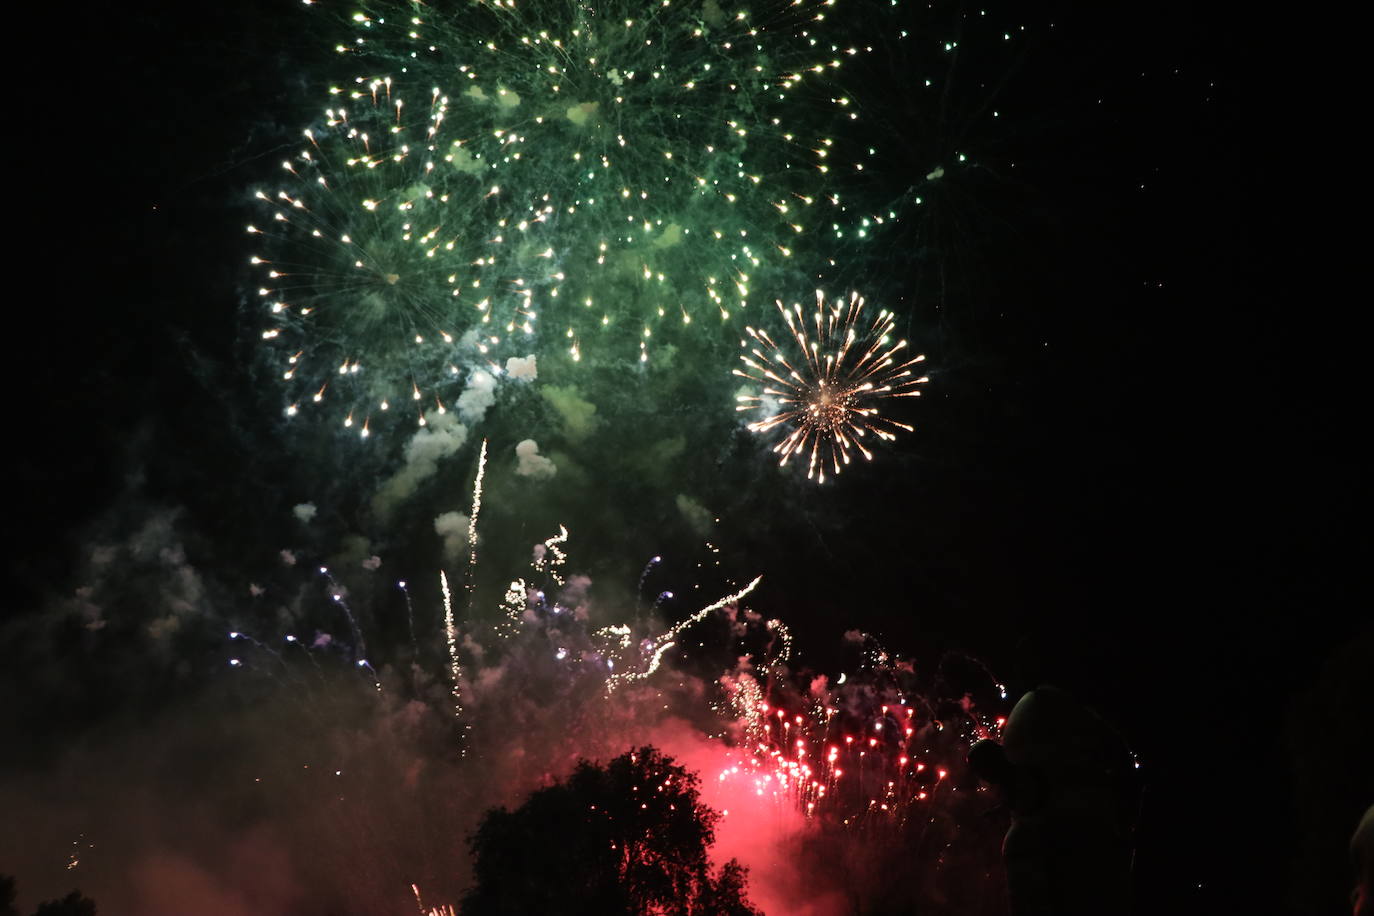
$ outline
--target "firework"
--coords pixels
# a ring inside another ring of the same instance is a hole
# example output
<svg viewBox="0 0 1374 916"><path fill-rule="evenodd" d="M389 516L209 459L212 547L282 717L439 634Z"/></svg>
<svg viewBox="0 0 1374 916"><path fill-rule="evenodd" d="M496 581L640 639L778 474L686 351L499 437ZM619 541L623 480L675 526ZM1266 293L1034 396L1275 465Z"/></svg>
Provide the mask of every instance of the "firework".
<svg viewBox="0 0 1374 916"><path fill-rule="evenodd" d="M758 668L746 667L720 678L724 701L716 710L732 725L736 748L743 752L718 774L721 780L746 779L759 796L847 826L900 825L922 807L929 808L936 793L974 787L965 759L969 747L980 738L999 737L1006 717L985 711L982 701L995 708L1006 703L1006 689L980 660L957 653L948 653L937 668L938 689L922 688L912 663L895 659L870 635L857 632L847 639L860 651L857 670L841 674L832 686L826 677L796 676L781 657ZM780 626L779 620L766 622L769 632ZM949 671L960 686L952 688Z"/></svg>
<svg viewBox="0 0 1374 916"><path fill-rule="evenodd" d="M605 683L608 696L620 686L631 681L648 678L658 670L668 650L675 646L680 635L712 614L737 603L752 592L762 580L762 576L757 576L743 588L712 603L655 638L646 642L645 648L651 654L648 663L642 671L624 672L610 676Z"/></svg>
<svg viewBox="0 0 1374 916"><path fill-rule="evenodd" d="M487 440L484 439L481 444L473 490L473 497L469 519L469 538L468 575L467 588L470 601L475 584L478 539L477 528L480 513L487 452Z"/></svg>
<svg viewBox="0 0 1374 916"><path fill-rule="evenodd" d="M495 626L496 634L507 639L518 633L527 611L534 607L545 613L559 613L563 610L556 602L550 605L544 590L537 585L533 585L521 577L511 581L505 594L502 605L505 615ZM531 569L535 576L544 579L554 586L562 587L566 583L560 569L566 560L566 554L559 546L568 540L569 534L566 527L560 526L559 534L553 536L535 548Z"/></svg>
<svg viewBox="0 0 1374 916"><path fill-rule="evenodd" d="M335 578L327 567L321 566L318 573L326 579L329 586L331 599L344 613L349 625L354 643L355 661L364 662L367 653L365 639L356 617L346 599L345 590Z"/></svg>
<svg viewBox="0 0 1374 916"><path fill-rule="evenodd" d="M889 665L850 672L831 685L825 679L779 668L766 672L743 670L721 679L726 701L724 712L735 741L708 773L716 791L709 796L729 803L730 816L747 821L737 829L753 837L774 830L791 851L802 873L843 893L847 905L835 911L970 913L1001 912L997 875L1001 820L989 817L992 801L966 767L967 750L981 736L999 736L1004 719L981 709L968 695L956 698L937 686L918 687L910 667ZM1001 707L985 688L975 691L995 708Z"/></svg>
<svg viewBox="0 0 1374 916"><path fill-rule="evenodd" d="M808 817L824 816L851 827L876 822L901 825L939 792L954 791L955 782L970 788L964 757L974 740L999 735L1005 718L986 716L968 701L952 702L936 700L899 685L891 671L871 670L844 677L836 688L768 702L764 689L747 671L723 681L731 714L742 730L745 758L722 771L720 779L746 778L754 784L758 792L794 806ZM768 692L777 693L778 685L770 682Z"/></svg>
<svg viewBox="0 0 1374 916"><path fill-rule="evenodd" d="M649 733L669 751L683 752L708 783L703 796L723 813L722 828L752 843L786 849L796 865L783 867L762 854L754 873L760 887L779 901L769 912L791 912L779 885L793 872L842 861L845 875L859 875L861 899L889 893L939 900L996 858L998 830L983 814L992 801L975 787L964 762L969 745L980 737L999 736L1005 690L980 662L966 659L951 673L943 662L931 683L864 633L847 637L858 663L836 681L788 667L792 636L783 622L749 612L745 605L760 583L755 577L669 627L645 630L629 624L633 608L607 621L569 568L568 530L563 527L533 548L526 577L513 582L498 621L482 614L480 600L461 621L447 577L440 577L442 607L415 620L421 652L399 652L374 633L376 671L353 660L347 646L317 635L320 662L311 681L286 677L280 687L310 702L313 717L352 707L349 697L368 697L361 714L376 716L376 735L351 726L348 741L326 745L331 773L413 765L412 753L383 757L417 739L447 763L426 759L423 790L407 791L407 843L438 822L448 827L500 800L513 798L585 756L606 758ZM730 621L731 642L709 668L731 667L715 687L686 672L703 659L691 629L712 623ZM234 630L230 642L259 648L233 667L267 676L290 669L277 654ZM328 809L356 819L365 784L353 776L349 804ZM872 883L900 861L914 863L910 882ZM416 874L415 854L387 865L387 880ZM440 822L426 820L441 797L466 800ZM442 894L443 859L420 877ZM983 912L961 898L945 912ZM398 815L396 803L378 808L381 824ZM333 600L321 603L320 614L339 614ZM366 673L360 692L341 689ZM850 879L828 875L816 879L829 886ZM387 590L399 613L406 596ZM380 609L357 619L382 620ZM405 642L403 623L392 631ZM388 776L380 786L404 782Z"/></svg>
<svg viewBox="0 0 1374 916"><path fill-rule="evenodd" d="M820 290L816 294L816 308L809 325L798 303L790 309L776 302L790 335L791 354L764 329L745 328L752 342L741 342L747 351L740 356L746 370L735 369L735 374L763 384L762 395L739 395L739 411L765 411L770 415L747 426L753 432L766 432L782 426L789 431L773 448L783 466L798 452L808 459L808 479L825 480L827 465L836 475L850 462L852 450L871 460L873 454L862 442L869 436L891 442L899 431L912 431L912 426L881 416L878 406L888 399L919 396L918 386L929 380L927 376L916 376L913 368L926 359L923 355L900 361L908 342L890 340L895 316L881 309L870 322L864 322L864 299L856 293L828 304Z"/></svg>
<svg viewBox="0 0 1374 916"><path fill-rule="evenodd" d="M513 345L524 355L535 342L575 362L593 352L609 360L649 362L653 345L747 313L753 288L793 277L799 259L812 274L831 262L836 247L859 242L890 216L879 207L850 206L848 188L863 185L865 162L876 153L848 139L859 108L841 81L844 63L868 50L830 36L831 2L800 1L780 11L726 11L713 3L607 3L465 4L444 12L417 4L364 4L338 48L356 74L332 89L331 104L284 167L283 186L257 194L269 217L249 229L262 239L260 298L268 305L264 335L288 383L288 413L326 400L355 425L407 401L442 405L473 368Z"/></svg>
<svg viewBox="0 0 1374 916"><path fill-rule="evenodd" d="M451 592L447 579L446 573L440 570L440 585L443 598L445 637L449 660L454 713L455 717L461 720L463 716L463 709L460 683L462 675L458 652L458 633L454 617Z"/></svg>

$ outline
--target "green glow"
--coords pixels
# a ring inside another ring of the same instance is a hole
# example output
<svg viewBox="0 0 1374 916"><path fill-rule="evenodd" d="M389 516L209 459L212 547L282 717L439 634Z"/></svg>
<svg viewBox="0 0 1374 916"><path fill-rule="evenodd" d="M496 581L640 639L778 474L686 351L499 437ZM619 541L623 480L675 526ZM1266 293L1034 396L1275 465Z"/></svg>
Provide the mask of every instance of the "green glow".
<svg viewBox="0 0 1374 916"><path fill-rule="evenodd" d="M647 8L631 0L602 3L540 2L511 8L467 3L447 13L418 4L365 4L350 17L356 39L337 45L356 70L353 80L331 90L331 105L264 200L271 212L262 221L265 303L286 303L269 314L268 341L281 356L292 403L309 398L332 372L331 396L364 413L385 397L420 390L426 403L448 400L468 368L528 351L543 327L572 359L619 360L645 353L633 340L699 334L751 312L749 273L769 288L797 283L796 253L816 261L824 225L841 238L865 219L840 202L838 187L861 166L846 142L850 93L836 90L845 52L820 40L823 2L805 2L758 22L746 10L727 17L711 2ZM612 313L625 313L644 334L617 333ZM612 306L599 322L585 309L594 298Z"/></svg>

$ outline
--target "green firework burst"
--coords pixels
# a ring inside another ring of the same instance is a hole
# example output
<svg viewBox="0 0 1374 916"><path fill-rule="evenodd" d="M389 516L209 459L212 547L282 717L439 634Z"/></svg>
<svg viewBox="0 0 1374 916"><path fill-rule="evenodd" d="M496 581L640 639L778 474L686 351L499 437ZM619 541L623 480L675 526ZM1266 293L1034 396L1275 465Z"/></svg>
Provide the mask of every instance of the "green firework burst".
<svg viewBox="0 0 1374 916"><path fill-rule="evenodd" d="M471 368L502 356L538 352L541 358L605 366L650 365L662 343L719 353L731 348L755 304L754 293L826 278L841 252L891 217L880 208L850 204L874 152L849 141L859 108L843 85L844 64L866 52L829 36L833 2L728 10L715 2L464 4L444 12L419 4L367 5L350 18L351 36L337 47L354 74L332 90L333 101L286 167L282 186L259 192L269 217L251 229L262 236L260 296L268 312L263 334L281 365L292 409L324 401L348 418L385 410L406 399L428 408L451 399Z"/></svg>

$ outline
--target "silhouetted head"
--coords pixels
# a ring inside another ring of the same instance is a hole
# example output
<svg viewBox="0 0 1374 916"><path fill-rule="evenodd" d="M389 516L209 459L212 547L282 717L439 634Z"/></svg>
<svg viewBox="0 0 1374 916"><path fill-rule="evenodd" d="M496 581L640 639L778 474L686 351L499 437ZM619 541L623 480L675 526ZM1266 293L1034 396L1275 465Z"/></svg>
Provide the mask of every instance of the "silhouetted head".
<svg viewBox="0 0 1374 916"><path fill-rule="evenodd" d="M1006 755L1002 746L992 739L982 739L974 744L969 751L967 759L971 769L978 777L995 786L1007 788L1012 784L1014 777L1013 767Z"/></svg>

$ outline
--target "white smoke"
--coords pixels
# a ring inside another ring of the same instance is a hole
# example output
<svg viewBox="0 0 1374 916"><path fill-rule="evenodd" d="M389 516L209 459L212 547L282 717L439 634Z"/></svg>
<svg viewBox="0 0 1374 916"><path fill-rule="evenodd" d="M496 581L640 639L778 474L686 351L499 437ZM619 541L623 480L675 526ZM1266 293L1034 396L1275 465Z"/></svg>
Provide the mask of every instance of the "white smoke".
<svg viewBox="0 0 1374 916"><path fill-rule="evenodd" d="M516 471L518 475L541 479L550 478L556 474L557 468L554 462L548 458L539 454L539 448L537 442L532 439L526 439L517 444L515 450L518 460Z"/></svg>
<svg viewBox="0 0 1374 916"><path fill-rule="evenodd" d="M507 375L512 379L526 381L533 381L538 377L536 355L532 354L526 357L512 357L508 359L505 367Z"/></svg>
<svg viewBox="0 0 1374 916"><path fill-rule="evenodd" d="M685 494L678 494L675 499L676 507L686 522L698 536L705 537L711 533L715 522L715 518L712 512L695 499Z"/></svg>
<svg viewBox="0 0 1374 916"><path fill-rule="evenodd" d="M470 525L470 519L466 514L456 511L449 511L434 518L434 530L443 540L444 555L450 563L456 563L461 559L468 544Z"/></svg>
<svg viewBox="0 0 1374 916"><path fill-rule="evenodd" d="M379 515L386 516L412 495L420 485L436 473L440 462L459 450L467 438L467 430L452 413L432 411L426 415L427 425L419 430L406 446L405 463L401 470L382 484L373 500L373 508Z"/></svg>
<svg viewBox="0 0 1374 916"><path fill-rule="evenodd" d="M487 410L495 401L496 377L483 370L476 370L471 375L464 390L457 401L457 408L460 416L465 423L473 424L481 421Z"/></svg>

